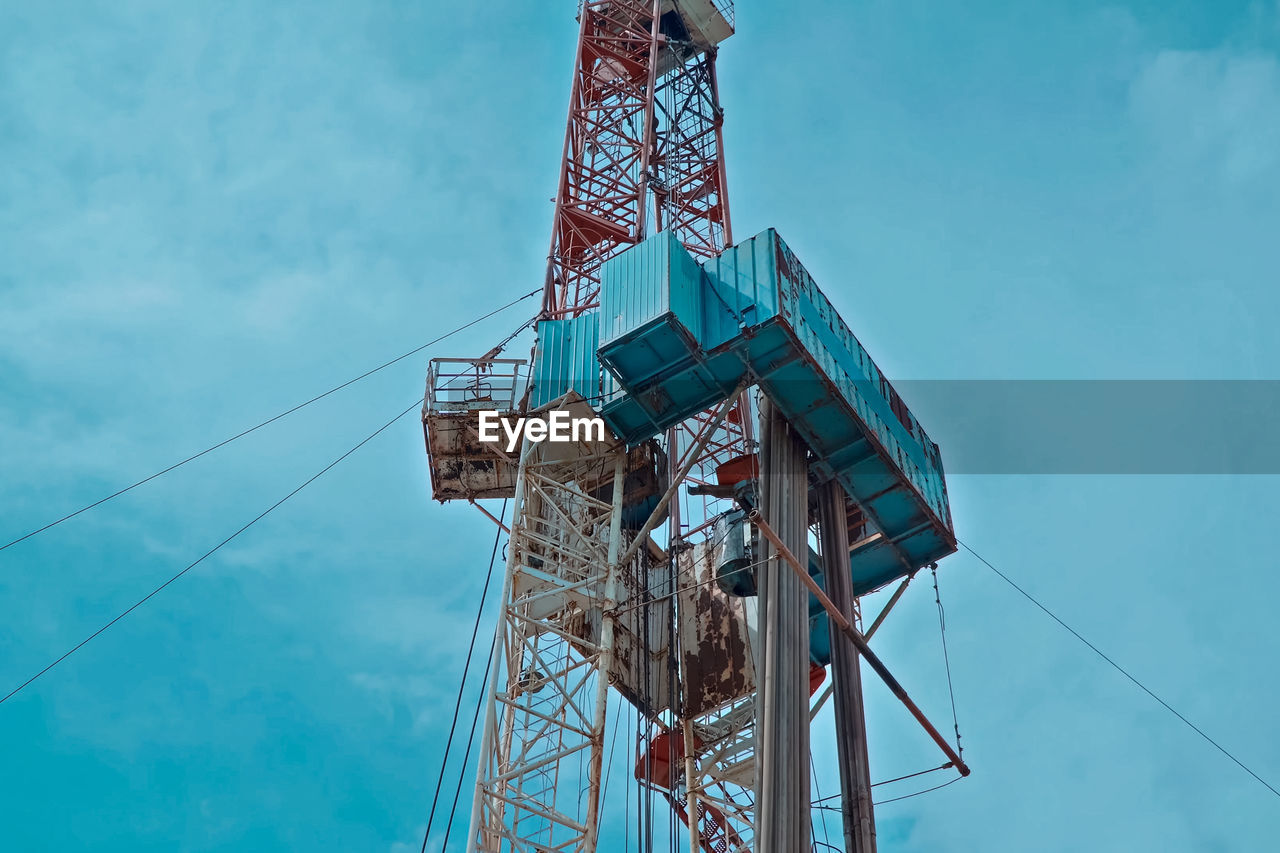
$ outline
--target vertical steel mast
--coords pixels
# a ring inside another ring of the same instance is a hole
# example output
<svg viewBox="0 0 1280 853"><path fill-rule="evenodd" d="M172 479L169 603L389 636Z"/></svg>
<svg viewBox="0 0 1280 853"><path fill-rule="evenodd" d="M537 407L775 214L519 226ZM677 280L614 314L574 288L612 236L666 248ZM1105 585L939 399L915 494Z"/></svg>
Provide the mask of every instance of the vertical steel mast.
<svg viewBox="0 0 1280 853"><path fill-rule="evenodd" d="M649 654L651 627L639 624L634 606L623 619L619 599L661 600L670 554L621 527L623 489L631 457L621 445L569 453L526 442L519 455L506 578L495 646L468 847L472 851L595 851L598 839L607 690L633 662L618 653L621 640L639 656ZM715 73L715 44L733 32L732 0L589 0L580 6L580 28L542 306L541 319L574 318L599 306L600 269L607 260L645 239L649 230L670 230L697 257L720 253L732 239L726 191L721 111ZM671 462L694 482L708 482L717 465L744 453L748 418L743 404L696 417L667 436ZM684 799L695 845L726 835L727 809L746 834L733 834L735 851L750 839L749 814L723 793L719 808L696 802L699 785L690 777ZM678 704L647 671L637 689L633 671L630 699L650 718ZM682 509L678 498L671 506L669 544L680 541L682 527L705 528L707 505ZM675 629L670 603L654 612Z"/></svg>
<svg viewBox="0 0 1280 853"><path fill-rule="evenodd" d="M721 109L715 70L716 43L733 31L733 0L699 0L678 5L671 0L590 0L580 7L580 30L555 210L542 311L545 317L577 315L597 306L600 268L608 259L645 238L650 207L656 210L657 230L673 230L692 254L713 256L731 242L724 162Z"/></svg>
<svg viewBox="0 0 1280 853"><path fill-rule="evenodd" d="M582 4L579 14L580 30L560 174L542 311L544 317L577 315L597 305L600 266L612 256L643 239L646 225L645 190L654 141L655 82L657 77L662 0L590 0Z"/></svg>
<svg viewBox="0 0 1280 853"><path fill-rule="evenodd" d="M433 359L423 414L434 496L441 501L513 498L514 504L467 849L487 853L595 853L601 830L607 702L612 686L638 710L637 777L645 793L637 820L644 842L652 846L651 794L660 794L689 829L689 853L792 853L808 846L808 726L817 710L806 705L833 662L847 844L874 853L875 841L858 661L880 676L962 776L970 771L867 643L884 614L862 635L858 597L902 579L890 607L915 572L956 550L940 453L807 271L772 228L732 248L716 49L735 29L731 0L586 0L579 7L580 28L533 366L527 383L520 359ZM520 452L503 451L476 430L489 410L548 420L599 421L602 439L541 441L527 431ZM748 387L760 400L763 447L754 441Z"/></svg>

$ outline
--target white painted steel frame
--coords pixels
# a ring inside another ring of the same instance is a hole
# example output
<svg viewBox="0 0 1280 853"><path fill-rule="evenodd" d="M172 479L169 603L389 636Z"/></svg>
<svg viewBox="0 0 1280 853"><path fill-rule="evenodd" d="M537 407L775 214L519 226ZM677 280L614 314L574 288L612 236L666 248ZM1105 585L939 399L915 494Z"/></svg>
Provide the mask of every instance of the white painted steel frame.
<svg viewBox="0 0 1280 853"><path fill-rule="evenodd" d="M544 459L554 445L526 442L521 452L501 611L497 630L468 843L468 850L489 853L590 853L596 849L607 694L613 654L619 555L622 547L621 515L626 459L625 449L602 447L600 453L566 461ZM612 500L608 503L589 497L576 483L598 479L611 468ZM587 779L571 777L582 758L587 764ZM586 786L585 808L578 793Z"/></svg>

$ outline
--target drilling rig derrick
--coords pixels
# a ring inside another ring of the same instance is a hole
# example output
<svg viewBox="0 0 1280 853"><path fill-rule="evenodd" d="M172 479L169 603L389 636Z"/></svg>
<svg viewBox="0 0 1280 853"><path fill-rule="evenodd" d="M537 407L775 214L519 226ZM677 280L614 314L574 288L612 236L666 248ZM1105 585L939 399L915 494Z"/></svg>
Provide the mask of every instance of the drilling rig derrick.
<svg viewBox="0 0 1280 853"><path fill-rule="evenodd" d="M612 687L633 706L640 722L634 776L687 826L691 853L791 853L808 847L810 700L833 664L849 850L875 851L858 666L859 598L956 550L940 453L789 248L772 229L734 246L729 212L716 58L736 24L731 0L584 0L579 9L579 37L536 342L531 359L436 359L431 365L423 417L434 497L442 501L510 498L514 504L467 846L483 853L594 853L600 841L608 697ZM502 417L600 422L597 435L559 442L531 436L510 444L484 439L480 414Z"/></svg>

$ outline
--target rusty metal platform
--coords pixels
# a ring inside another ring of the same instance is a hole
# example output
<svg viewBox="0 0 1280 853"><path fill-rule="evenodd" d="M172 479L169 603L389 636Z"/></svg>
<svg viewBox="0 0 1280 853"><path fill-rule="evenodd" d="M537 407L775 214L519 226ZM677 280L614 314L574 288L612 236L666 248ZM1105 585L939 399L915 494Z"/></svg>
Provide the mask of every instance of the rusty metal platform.
<svg viewBox="0 0 1280 853"><path fill-rule="evenodd" d="M440 501L513 497L517 472L514 457L503 452L500 444L480 442L476 429L479 412L492 410L513 417L521 407L526 383L523 369L527 362L520 359L441 359L430 361L422 419L428 455L433 499Z"/></svg>

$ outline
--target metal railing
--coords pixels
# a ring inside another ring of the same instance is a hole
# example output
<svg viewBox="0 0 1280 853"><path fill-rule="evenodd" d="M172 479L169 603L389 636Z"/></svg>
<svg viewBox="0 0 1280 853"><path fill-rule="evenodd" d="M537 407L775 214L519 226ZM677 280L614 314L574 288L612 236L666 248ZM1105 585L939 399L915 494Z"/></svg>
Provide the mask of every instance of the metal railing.
<svg viewBox="0 0 1280 853"><path fill-rule="evenodd" d="M731 28L736 30L736 25L734 0L711 0L712 5L728 22ZM584 6L587 0L578 0L577 7L578 7L577 18L579 21Z"/></svg>
<svg viewBox="0 0 1280 853"><path fill-rule="evenodd" d="M714 6L728 22L731 28L736 30L736 26L734 0L712 0Z"/></svg>
<svg viewBox="0 0 1280 853"><path fill-rule="evenodd" d="M440 359L431 360L428 373L425 408L426 413L454 413L484 410L514 411L523 396L526 383L521 369L527 362L522 359Z"/></svg>

